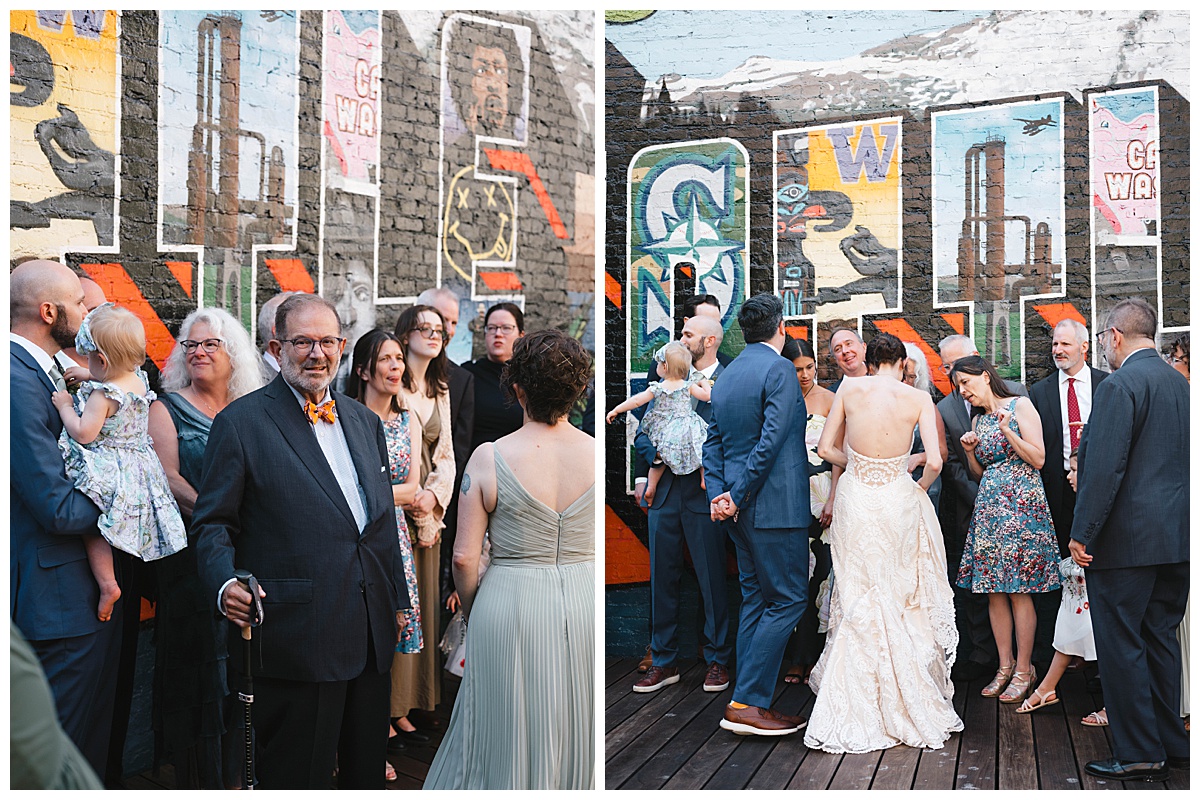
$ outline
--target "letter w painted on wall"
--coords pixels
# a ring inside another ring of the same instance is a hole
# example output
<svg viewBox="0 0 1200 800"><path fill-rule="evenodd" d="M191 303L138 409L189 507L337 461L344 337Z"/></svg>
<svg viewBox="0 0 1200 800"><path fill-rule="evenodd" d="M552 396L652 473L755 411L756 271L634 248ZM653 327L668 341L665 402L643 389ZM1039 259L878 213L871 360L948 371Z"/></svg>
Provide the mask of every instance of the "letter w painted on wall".
<svg viewBox="0 0 1200 800"><path fill-rule="evenodd" d="M899 137L899 126L894 124L880 124L877 133L869 126L864 127L856 148L851 146L850 138L855 131L855 127L831 128L825 132L833 147L842 183L858 183L864 174L869 182L876 183L885 181ZM876 136L882 136L884 140L882 154Z"/></svg>

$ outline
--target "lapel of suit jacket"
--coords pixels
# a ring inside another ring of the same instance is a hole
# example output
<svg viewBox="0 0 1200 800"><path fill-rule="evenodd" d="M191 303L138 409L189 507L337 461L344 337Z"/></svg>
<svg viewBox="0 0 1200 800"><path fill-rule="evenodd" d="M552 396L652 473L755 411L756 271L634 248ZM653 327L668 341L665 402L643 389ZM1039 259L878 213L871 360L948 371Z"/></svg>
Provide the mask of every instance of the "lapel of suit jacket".
<svg viewBox="0 0 1200 800"><path fill-rule="evenodd" d="M705 422L709 422L711 418L711 403L697 400L695 411ZM709 380L715 381L718 376L724 370L724 366L718 362L717 366Z"/></svg>
<svg viewBox="0 0 1200 800"><path fill-rule="evenodd" d="M10 342L10 351L14 357L18 360L26 367L36 372L49 393L56 391L56 388L45 371L41 367L33 357L23 346Z"/></svg>
<svg viewBox="0 0 1200 800"><path fill-rule="evenodd" d="M1052 452L1058 452L1061 447L1063 437L1062 406L1060 399L1060 385L1061 375L1057 368L1053 376L1055 379L1050 388L1048 403L1051 418L1049 431L1044 430L1044 444L1053 441L1055 445ZM1045 435L1047 432L1052 433L1052 437ZM1047 448L1047 453L1051 452L1051 448Z"/></svg>
<svg viewBox="0 0 1200 800"><path fill-rule="evenodd" d="M956 389L950 394L954 401L952 404L953 411L957 417L964 432L972 429L971 422L971 418L967 410L966 401Z"/></svg>
<svg viewBox="0 0 1200 800"><path fill-rule="evenodd" d="M312 425L281 375L265 388L265 395L272 399L274 413L268 415L283 435L284 439L295 452L314 480L324 491L331 501L357 529L357 524L338 483L312 429Z"/></svg>

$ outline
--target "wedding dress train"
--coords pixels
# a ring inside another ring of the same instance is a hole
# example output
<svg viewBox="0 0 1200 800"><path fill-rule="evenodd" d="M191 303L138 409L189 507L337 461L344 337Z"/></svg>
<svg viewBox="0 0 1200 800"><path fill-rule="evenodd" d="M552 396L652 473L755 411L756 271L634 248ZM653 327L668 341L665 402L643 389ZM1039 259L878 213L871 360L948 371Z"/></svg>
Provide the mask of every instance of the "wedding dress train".
<svg viewBox="0 0 1200 800"><path fill-rule="evenodd" d="M861 753L902 745L939 749L952 732L962 730L963 724L953 708L953 686L950 675L958 640L942 535L932 503L906 471L907 455L878 460L857 454L847 445L848 464L836 490L831 537L834 582L827 644L809 679L817 698L805 733L806 746L831 752Z"/></svg>

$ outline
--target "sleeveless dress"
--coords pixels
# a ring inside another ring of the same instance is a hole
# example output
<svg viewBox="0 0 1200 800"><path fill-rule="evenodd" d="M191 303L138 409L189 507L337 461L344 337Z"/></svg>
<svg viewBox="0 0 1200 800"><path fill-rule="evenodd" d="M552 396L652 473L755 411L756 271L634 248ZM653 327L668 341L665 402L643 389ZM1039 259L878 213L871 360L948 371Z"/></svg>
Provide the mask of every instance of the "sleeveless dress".
<svg viewBox="0 0 1200 800"><path fill-rule="evenodd" d="M500 454L496 451L497 504L489 519L491 562L479 588L467 627L467 657L464 676L446 735L430 767L424 789L594 789L594 598L595 484L559 514L531 496L518 481Z"/></svg>
<svg viewBox="0 0 1200 800"><path fill-rule="evenodd" d="M391 672L392 686L390 701L390 717L406 716L413 709L434 711L441 698L440 665L437 646L421 647L420 652L398 653L394 658ZM439 579L441 542L429 548L411 547L417 587L417 603L423 611L421 618L422 629L434 636L439 629ZM433 470L433 451L442 432L442 421L436 402L429 418L422 426L421 451L419 455L420 481L422 485ZM417 526L412 517L405 517L405 524L411 541L416 536Z"/></svg>
<svg viewBox="0 0 1200 800"><path fill-rule="evenodd" d="M1048 592L1060 587L1058 545L1040 474L1032 465L1020 458L999 427L998 417L993 413L979 416L976 429L979 441L975 451L976 460L984 467L956 584L975 593L1037 593ZM1019 434L1019 427L1015 415L1010 418L1010 429ZM1008 403L1010 413L1015 407L1017 397Z"/></svg>
<svg viewBox="0 0 1200 800"><path fill-rule="evenodd" d="M407 589L411 602L411 608L401 614L404 622L395 651L399 653L417 653L423 648L423 638L420 605L412 545L403 511L397 506L396 513L401 555ZM402 409L396 419L383 421L390 471L391 485L401 484L407 479L411 466L411 453L409 427L409 412Z"/></svg>
<svg viewBox="0 0 1200 800"><path fill-rule="evenodd" d="M213 597L201 586L194 547L190 547L153 563L157 592L152 717L157 754L173 763L179 788L222 789L240 773L240 761L222 766L221 738L231 724L227 685L227 620L214 613ZM179 475L194 488L200 487L203 456L213 421L179 394L167 393L159 398L169 412L178 435Z"/></svg>
<svg viewBox="0 0 1200 800"><path fill-rule="evenodd" d="M831 531L833 570L837 577L832 591L830 625L826 646L809 679L817 698L804 736L807 747L837 753L862 753L899 745L937 749L964 724L953 709L953 688L950 673L958 643L952 591L947 578L944 546L937 516L927 495L912 481L906 469L908 454L888 459L872 459L857 453L847 444L848 465L839 482Z"/></svg>
<svg viewBox="0 0 1200 800"><path fill-rule="evenodd" d="M1055 651L1093 661L1097 660L1089 603L1086 588L1085 570L1077 565L1070 557L1060 560L1059 567L1062 578L1062 589L1060 605L1054 629L1053 647Z"/></svg>
<svg viewBox="0 0 1200 800"><path fill-rule="evenodd" d="M664 464L676 475L690 474L700 468L703 444L707 435L707 424L693 409L691 404L692 398L688 390L690 383L674 391L666 391L659 382L651 382L647 387L655 396L654 405L645 414L641 423L642 429L654 445Z"/></svg>
<svg viewBox="0 0 1200 800"><path fill-rule="evenodd" d="M157 398L140 369L137 374L147 388L144 396L126 392L114 384L86 381L80 387L75 400L75 413L81 413L89 397L97 390L120 404L118 410L105 420L98 436L89 444L83 445L71 439L64 428L59 440L59 447L65 461L67 474L74 482L76 487L94 501L101 511L98 523L99 532L113 547L149 562L183 550L187 545L187 537L179 510L148 433L149 404Z"/></svg>

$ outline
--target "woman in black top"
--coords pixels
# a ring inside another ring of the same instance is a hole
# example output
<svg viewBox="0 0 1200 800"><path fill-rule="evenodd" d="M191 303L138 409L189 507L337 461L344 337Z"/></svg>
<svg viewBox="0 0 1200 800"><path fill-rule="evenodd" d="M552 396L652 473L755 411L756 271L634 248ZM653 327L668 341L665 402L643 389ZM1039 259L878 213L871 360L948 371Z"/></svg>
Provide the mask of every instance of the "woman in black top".
<svg viewBox="0 0 1200 800"><path fill-rule="evenodd" d="M486 442L492 442L519 429L523 422L523 415L520 407L513 398L507 397L501 387L500 376L505 363L512 358L514 342L524 336L524 315L520 308L511 302L500 302L488 309L485 318L485 333L486 355L462 366L475 375L475 419L471 450Z"/></svg>

